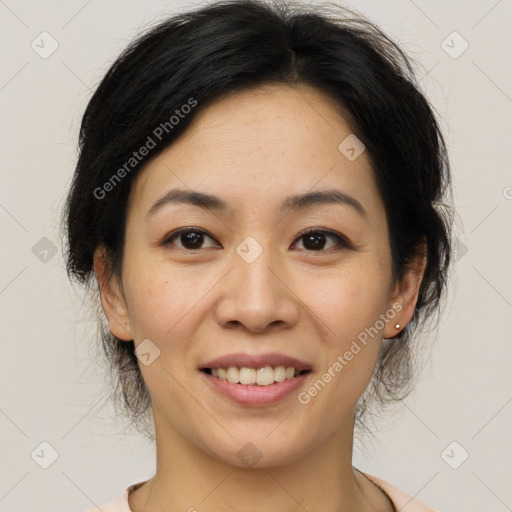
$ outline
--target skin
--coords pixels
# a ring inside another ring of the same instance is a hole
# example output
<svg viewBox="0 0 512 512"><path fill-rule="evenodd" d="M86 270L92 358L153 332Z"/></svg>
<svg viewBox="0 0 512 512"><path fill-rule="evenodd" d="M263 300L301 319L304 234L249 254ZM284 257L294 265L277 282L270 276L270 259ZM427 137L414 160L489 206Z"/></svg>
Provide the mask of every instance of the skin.
<svg viewBox="0 0 512 512"><path fill-rule="evenodd" d="M353 131L335 101L310 86L268 85L224 97L200 112L186 132L142 170L133 185L129 197L122 279L106 278L106 255L100 246L94 259L104 309L112 333L122 340L152 340L161 353L148 367L138 362L152 399L156 438L157 474L128 497L132 512L169 512L194 507L202 512L235 511L281 511L393 511L393 507L387 495L352 467L353 433L355 406L368 384L380 350L382 338L397 335L396 322L403 327L412 317L425 264L419 257L401 281L393 281L386 215L367 152L350 162L337 147ZM308 362L314 369L299 391L307 390L349 348L352 341L398 302L402 309L306 406L297 401L297 392L277 404L263 408L239 405L211 390L197 366L215 357L241 351L248 353L280 352ZM277 210L287 195L334 188L357 199L366 211L365 217L349 205L323 204L283 214ZM187 204L168 204L147 217L152 204L174 187L202 191L218 196L229 204L228 212L218 212ZM347 237L352 247L338 247L336 239L327 236L319 250L312 249L300 232L308 228L322 228ZM195 252L180 235L169 241L169 233L184 227L199 228L207 233ZM264 251L253 263L247 263L235 250L248 235L254 238ZM255 467L246 467L236 455L248 441L263 454Z"/></svg>

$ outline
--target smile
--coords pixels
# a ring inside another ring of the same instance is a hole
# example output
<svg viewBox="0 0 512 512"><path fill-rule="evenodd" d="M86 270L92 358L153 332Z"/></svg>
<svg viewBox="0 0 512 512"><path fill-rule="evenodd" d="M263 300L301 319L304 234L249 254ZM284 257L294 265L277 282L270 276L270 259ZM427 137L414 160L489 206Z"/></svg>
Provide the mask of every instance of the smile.
<svg viewBox="0 0 512 512"><path fill-rule="evenodd" d="M205 368L203 371L214 377L228 382L234 384L248 385L267 386L293 379L304 373L308 373L310 370L303 370L292 367L287 367L279 365L274 367L270 366L260 367L262 368L238 367L232 366L225 368Z"/></svg>
<svg viewBox="0 0 512 512"><path fill-rule="evenodd" d="M251 368L247 367L209 368L201 369L199 374L203 376L210 391L219 396L237 404L250 407L264 407L279 403L295 394L312 372L308 370L299 370L297 374L294 367L273 367ZM228 377L233 380L239 382L229 382ZM283 377L283 371L285 379L280 381ZM296 405L296 399L292 402Z"/></svg>

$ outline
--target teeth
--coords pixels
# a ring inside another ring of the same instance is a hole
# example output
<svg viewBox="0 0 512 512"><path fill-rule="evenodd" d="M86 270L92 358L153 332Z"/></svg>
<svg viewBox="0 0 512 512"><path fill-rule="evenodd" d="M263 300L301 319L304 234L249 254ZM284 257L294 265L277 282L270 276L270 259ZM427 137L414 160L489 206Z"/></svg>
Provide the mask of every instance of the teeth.
<svg viewBox="0 0 512 512"><path fill-rule="evenodd" d="M257 369L256 383L261 386L266 386L275 383L275 374L274 369L270 366L265 366L267 367Z"/></svg>
<svg viewBox="0 0 512 512"><path fill-rule="evenodd" d="M227 370L227 380L232 383L239 383L240 381L240 374L239 370L235 367L229 367Z"/></svg>
<svg viewBox="0 0 512 512"><path fill-rule="evenodd" d="M242 367L239 371L237 368L234 368L235 371L239 372L239 380L240 384L248 385L255 384L256 384L256 370L253 368Z"/></svg>
<svg viewBox="0 0 512 512"><path fill-rule="evenodd" d="M285 381L287 377L286 374L286 368L283 366L277 366L274 370L274 378L276 382L281 382Z"/></svg>
<svg viewBox="0 0 512 512"><path fill-rule="evenodd" d="M268 366L256 369L247 367L212 368L211 371L212 376L225 380L231 383L239 383L243 385L252 385L256 384L262 386L270 385L276 382L282 382L286 380L291 380L301 372L292 367L287 367L281 365L274 367Z"/></svg>

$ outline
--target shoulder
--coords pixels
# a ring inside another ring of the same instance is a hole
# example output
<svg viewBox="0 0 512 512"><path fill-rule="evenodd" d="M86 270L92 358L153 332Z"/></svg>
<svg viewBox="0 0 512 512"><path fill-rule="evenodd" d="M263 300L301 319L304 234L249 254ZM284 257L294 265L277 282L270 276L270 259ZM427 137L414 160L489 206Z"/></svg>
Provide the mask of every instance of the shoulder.
<svg viewBox="0 0 512 512"><path fill-rule="evenodd" d="M385 492L391 500L396 509L402 512L436 512L435 510L425 505L413 497L410 496L401 491L389 483L377 477L361 472L362 474Z"/></svg>
<svg viewBox="0 0 512 512"><path fill-rule="evenodd" d="M105 504L100 506L99 508L95 508L86 512L131 512L128 502L128 492L126 491L121 495Z"/></svg>
<svg viewBox="0 0 512 512"><path fill-rule="evenodd" d="M379 478L360 471L363 475L384 491L391 500L396 509L402 512L436 512L435 510L425 505L414 498L404 493L389 483ZM129 493L145 482L139 482L128 487L123 493L107 503L98 508L92 509L86 512L132 512L129 506L128 497Z"/></svg>
<svg viewBox="0 0 512 512"><path fill-rule="evenodd" d="M120 495L100 507L88 510L87 512L132 512L129 505L128 496L132 490L134 490L144 482L138 482L138 483L131 485Z"/></svg>

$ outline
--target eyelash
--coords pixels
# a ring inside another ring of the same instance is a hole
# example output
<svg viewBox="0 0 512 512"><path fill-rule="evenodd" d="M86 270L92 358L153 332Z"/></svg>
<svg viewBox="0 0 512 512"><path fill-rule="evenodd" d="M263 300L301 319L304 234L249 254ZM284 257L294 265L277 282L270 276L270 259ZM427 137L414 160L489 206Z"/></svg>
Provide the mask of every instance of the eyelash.
<svg viewBox="0 0 512 512"><path fill-rule="evenodd" d="M306 252L315 253L329 253L334 250L338 250L349 249L354 250L354 247L347 238L340 234L332 231L319 228L309 228L302 232L297 236L296 241L310 234L322 234L328 237L330 237L336 240L337 244L336 246L329 249L322 249L317 251L304 249ZM173 240L183 234L191 232L205 235L209 237L213 240L216 240L205 231L199 228L189 227L180 229L164 239L163 245L165 246L170 245ZM201 251L202 249L194 249L178 248L190 253Z"/></svg>

